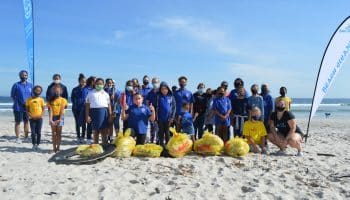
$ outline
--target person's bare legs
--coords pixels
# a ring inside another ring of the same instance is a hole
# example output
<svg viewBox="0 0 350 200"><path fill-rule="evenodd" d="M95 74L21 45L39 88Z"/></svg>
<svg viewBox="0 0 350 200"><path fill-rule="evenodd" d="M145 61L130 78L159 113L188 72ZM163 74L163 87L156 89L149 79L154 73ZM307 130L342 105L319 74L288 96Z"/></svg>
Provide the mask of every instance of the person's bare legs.
<svg viewBox="0 0 350 200"><path fill-rule="evenodd" d="M99 140L99 131L95 130L94 129L93 134L94 144L98 144Z"/></svg>
<svg viewBox="0 0 350 200"><path fill-rule="evenodd" d="M104 128L101 132L102 144L107 144L107 136L108 136L110 132L108 131L111 129L107 128L105 130Z"/></svg>
<svg viewBox="0 0 350 200"><path fill-rule="evenodd" d="M15 130L16 138L19 138L20 136L20 122L15 122Z"/></svg>
<svg viewBox="0 0 350 200"><path fill-rule="evenodd" d="M298 150L298 152L301 152L302 151L302 147L301 145L302 139L300 135L296 133L295 133L291 135L288 140L288 144L289 146Z"/></svg>
<svg viewBox="0 0 350 200"><path fill-rule="evenodd" d="M24 130L25 138L28 138L29 128L29 123L30 122L26 121L24 123Z"/></svg>
<svg viewBox="0 0 350 200"><path fill-rule="evenodd" d="M56 139L56 151L60 151L60 147L62 135L62 126L57 126Z"/></svg>
<svg viewBox="0 0 350 200"><path fill-rule="evenodd" d="M274 133L269 133L267 137L269 141L275 145L281 149L279 150L285 150L287 147L287 142L282 139L284 138L281 138L278 134Z"/></svg>
<svg viewBox="0 0 350 200"><path fill-rule="evenodd" d="M57 132L56 134L57 129L56 131L56 126L51 126L52 133L52 137L53 151L54 152L56 153L56 143L57 143L56 139L57 135L56 137Z"/></svg>

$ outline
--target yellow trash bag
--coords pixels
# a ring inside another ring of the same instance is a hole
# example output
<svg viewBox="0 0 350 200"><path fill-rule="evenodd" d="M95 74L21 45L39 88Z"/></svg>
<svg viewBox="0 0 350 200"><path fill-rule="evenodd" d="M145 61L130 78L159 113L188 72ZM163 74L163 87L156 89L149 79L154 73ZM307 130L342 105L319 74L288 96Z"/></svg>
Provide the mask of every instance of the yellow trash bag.
<svg viewBox="0 0 350 200"><path fill-rule="evenodd" d="M76 153L81 156L84 157L86 157L98 155L103 153L104 151L102 146L98 144L92 144L90 145L79 145L77 149L76 148Z"/></svg>
<svg viewBox="0 0 350 200"><path fill-rule="evenodd" d="M201 139L195 141L194 146L194 151L200 154L207 155L220 155L222 150L224 146L224 143L222 139L218 136L206 131L203 135Z"/></svg>
<svg viewBox="0 0 350 200"><path fill-rule="evenodd" d="M177 133L175 129L171 127L169 129L173 134L166 146L166 150L167 149L169 154L174 157L182 157L191 151L193 143L189 136L189 135L182 133Z"/></svg>
<svg viewBox="0 0 350 200"><path fill-rule="evenodd" d="M246 155L249 151L249 146L246 140L246 139L241 138L237 137L235 137L226 142L224 147L225 149L225 153L228 155L235 157L242 157Z"/></svg>
<svg viewBox="0 0 350 200"><path fill-rule="evenodd" d="M113 143L116 145L116 150L114 154L112 156L116 157L120 157L124 158L126 157L130 157L135 147L136 143L136 141L130 136L131 134L131 129L128 129L124 132L126 133L120 132L119 132L117 137L114 141Z"/></svg>
<svg viewBox="0 0 350 200"><path fill-rule="evenodd" d="M136 145L135 149L133 151L133 156L146 157L160 157L161 153L163 150L162 146L154 144L146 144L144 145Z"/></svg>

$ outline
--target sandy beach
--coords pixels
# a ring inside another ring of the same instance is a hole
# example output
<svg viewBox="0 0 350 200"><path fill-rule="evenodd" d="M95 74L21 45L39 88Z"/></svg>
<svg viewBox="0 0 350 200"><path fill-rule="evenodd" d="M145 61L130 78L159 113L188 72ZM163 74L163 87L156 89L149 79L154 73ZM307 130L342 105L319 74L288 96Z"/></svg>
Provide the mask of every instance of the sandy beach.
<svg viewBox="0 0 350 200"><path fill-rule="evenodd" d="M90 165L57 165L49 162L51 145L50 128L46 117L43 125L41 151L33 153L30 141L19 144L14 143L13 117L1 117L0 136L0 193L1 199L350 199L350 126L347 119L315 119L311 125L310 138L305 146L304 157L294 157L295 151L288 148L288 156L277 156L272 153L278 150L270 145L270 155L250 154L242 159L238 159L225 156L207 157L199 156L193 153L183 158L135 158L119 159L109 157L98 163ZM72 117L66 117L63 135L62 149L70 148L75 146L74 122ZM298 119L299 124L304 131L306 128L306 119ZM325 153L334 154L336 157L318 156L317 153Z"/></svg>

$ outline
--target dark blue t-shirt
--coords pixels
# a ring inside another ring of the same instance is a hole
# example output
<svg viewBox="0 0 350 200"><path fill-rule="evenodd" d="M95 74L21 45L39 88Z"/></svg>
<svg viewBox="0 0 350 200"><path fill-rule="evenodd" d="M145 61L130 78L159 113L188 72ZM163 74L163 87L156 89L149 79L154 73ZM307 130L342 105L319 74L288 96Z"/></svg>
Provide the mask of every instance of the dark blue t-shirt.
<svg viewBox="0 0 350 200"><path fill-rule="evenodd" d="M11 93L11 97L14 101L13 108L14 111L24 111L26 110L25 105L26 99L30 97L31 97L32 91L32 83L27 82L25 83L17 82L12 86Z"/></svg>
<svg viewBox="0 0 350 200"><path fill-rule="evenodd" d="M128 120L128 124L130 129L131 128L138 134L147 134L147 130L148 122L149 118L151 115L152 114L150 110L147 106L143 105L139 107L138 107L134 104L129 107L129 109L125 112L129 115Z"/></svg>
<svg viewBox="0 0 350 200"><path fill-rule="evenodd" d="M181 126L184 130L185 129L189 127L193 126L193 120L192 116L189 112L185 112L181 111L179 115L181 116Z"/></svg>
<svg viewBox="0 0 350 200"><path fill-rule="evenodd" d="M168 119L174 118L173 113L174 115L174 110L171 109L174 108L175 104L173 97L174 96L169 95L163 96L165 95L159 95L158 98L158 103L156 104L157 116L158 121L163 122L167 122L170 120Z"/></svg>
<svg viewBox="0 0 350 200"><path fill-rule="evenodd" d="M147 103L152 103L153 106L156 105L158 90L154 88L150 91L149 92L146 98L146 100L149 102Z"/></svg>
<svg viewBox="0 0 350 200"><path fill-rule="evenodd" d="M175 92L174 95L176 103L176 115L179 115L181 111L183 103L194 103L194 98L192 93L188 90L184 88L185 89L180 89Z"/></svg>
<svg viewBox="0 0 350 200"><path fill-rule="evenodd" d="M231 110L231 103L229 99L230 98L224 97L218 97L214 99L213 104L213 110L215 110L221 114L222 115L226 115L229 110ZM215 115L215 124L218 125L224 125L229 126L230 124L230 119L229 115L225 120L223 120L217 115Z"/></svg>
<svg viewBox="0 0 350 200"><path fill-rule="evenodd" d="M78 86L74 88L73 89L71 95L72 106L72 110L79 110L85 109L85 100L86 96L84 96L84 93L85 87L82 87Z"/></svg>

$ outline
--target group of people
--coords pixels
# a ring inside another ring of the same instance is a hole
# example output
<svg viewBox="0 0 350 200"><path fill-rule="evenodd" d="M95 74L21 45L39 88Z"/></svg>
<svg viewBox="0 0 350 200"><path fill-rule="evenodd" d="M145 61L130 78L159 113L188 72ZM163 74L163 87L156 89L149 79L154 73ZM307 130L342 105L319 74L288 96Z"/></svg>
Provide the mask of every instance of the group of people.
<svg viewBox="0 0 350 200"><path fill-rule="evenodd" d="M179 89L176 85L170 88L167 82L163 81L156 77L152 78L144 75L141 85L136 78L128 80L122 90L118 90L113 79L109 78L104 79L91 76L87 78L81 73L78 78L78 85L73 88L70 95L78 143L99 143L101 134L101 142L105 144L112 141L121 128L123 132L130 127L137 144L145 144L147 139L148 126L150 126L150 136L148 142L155 143L165 146L171 137L168 127L175 127L177 131L188 134L194 141L201 138L205 130L216 133L225 142L229 140L231 136L246 138L254 153L267 153L267 140L279 147L278 154L284 154L287 146L297 149L297 156L302 156L302 133L296 124L295 117L291 111L291 98L286 96L287 90L284 86L280 88L280 96L275 99L271 96L267 85L262 83L260 93L258 84L253 84L248 92L241 77L234 80L234 90L228 91L228 82L224 81L216 89L206 88L205 83L198 83L197 91L193 93L186 88L188 77L182 76L178 78ZM15 119L16 142L20 143L19 132L20 122L24 122L25 137L29 137L28 119L30 124L33 149L37 149L40 142L41 130L45 107L45 102L41 95L43 90L41 86L33 86L27 81L28 73L23 70L19 73L20 81L13 85L11 93L14 103L13 107ZM61 136L65 110L68 102L68 94L67 87L62 83L60 74L54 74L52 82L46 90L46 103L49 113L49 120L52 130L53 152L60 151Z"/></svg>

